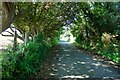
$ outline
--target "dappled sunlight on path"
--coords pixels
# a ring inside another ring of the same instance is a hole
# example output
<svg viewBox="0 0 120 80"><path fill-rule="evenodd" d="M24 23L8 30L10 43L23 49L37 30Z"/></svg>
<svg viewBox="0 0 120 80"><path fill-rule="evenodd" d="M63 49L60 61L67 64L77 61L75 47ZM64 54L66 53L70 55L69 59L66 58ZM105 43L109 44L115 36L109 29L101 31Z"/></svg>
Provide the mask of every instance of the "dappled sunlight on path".
<svg viewBox="0 0 120 80"><path fill-rule="evenodd" d="M79 50L71 44L67 42L63 41L61 41L59 46L55 49L54 48L51 54L47 60L46 59L44 66L43 64L40 71L36 76L36 77L51 78L119 78L120 76L120 70L117 68L115 68L110 65L109 66L107 62L102 60L103 59L98 59L94 57L93 56L93 55L82 52L84 51Z"/></svg>

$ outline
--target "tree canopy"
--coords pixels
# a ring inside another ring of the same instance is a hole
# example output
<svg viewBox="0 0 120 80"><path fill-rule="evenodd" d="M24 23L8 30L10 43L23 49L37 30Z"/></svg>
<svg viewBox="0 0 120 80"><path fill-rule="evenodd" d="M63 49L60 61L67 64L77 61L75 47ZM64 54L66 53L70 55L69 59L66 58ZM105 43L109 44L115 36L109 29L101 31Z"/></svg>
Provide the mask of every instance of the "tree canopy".
<svg viewBox="0 0 120 80"><path fill-rule="evenodd" d="M70 37L70 31L76 39L75 40L77 45L81 48L97 53L102 56L111 59L115 62L120 63L120 10L120 2L92 2L88 1L90 2L2 2L2 31L3 31L9 27L10 27L14 34L8 32L14 36L14 43L12 49L11 48L7 50L6 51L5 57L3 61L3 77L24 77L29 76L37 71L41 62L44 58L49 49L53 46L57 44L60 39L60 36L63 32L64 27L68 28L68 32L66 32L67 37ZM24 43L18 45L17 42L17 38L19 38L24 41ZM10 25L13 24L15 29L13 30ZM21 34L18 34L18 30L19 32Z"/></svg>

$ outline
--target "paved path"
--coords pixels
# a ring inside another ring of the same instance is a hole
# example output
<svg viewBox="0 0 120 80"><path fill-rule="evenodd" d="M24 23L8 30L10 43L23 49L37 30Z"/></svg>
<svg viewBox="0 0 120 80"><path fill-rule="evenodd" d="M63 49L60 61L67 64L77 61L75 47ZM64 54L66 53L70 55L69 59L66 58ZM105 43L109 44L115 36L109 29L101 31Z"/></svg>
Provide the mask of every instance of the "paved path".
<svg viewBox="0 0 120 80"><path fill-rule="evenodd" d="M104 61L101 59L95 58L93 55L85 53L80 50L79 50L72 45L72 44L65 42L60 42L60 45L58 49L53 50L50 56L46 59L45 64L42 65L41 68L40 72L36 75L36 77L51 78L120 78L120 69L116 68L115 68L110 65L105 61Z"/></svg>

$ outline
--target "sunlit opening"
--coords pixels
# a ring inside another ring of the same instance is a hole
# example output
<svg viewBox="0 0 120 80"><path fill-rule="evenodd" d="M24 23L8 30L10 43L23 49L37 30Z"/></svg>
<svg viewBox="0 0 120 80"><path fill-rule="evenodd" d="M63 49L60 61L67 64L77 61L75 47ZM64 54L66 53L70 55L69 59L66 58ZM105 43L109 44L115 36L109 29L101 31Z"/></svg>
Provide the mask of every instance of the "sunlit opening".
<svg viewBox="0 0 120 80"><path fill-rule="evenodd" d="M63 27L63 30L61 35L60 36L60 41L65 41L71 43L73 43L75 40L75 38L71 32L70 28L68 27Z"/></svg>

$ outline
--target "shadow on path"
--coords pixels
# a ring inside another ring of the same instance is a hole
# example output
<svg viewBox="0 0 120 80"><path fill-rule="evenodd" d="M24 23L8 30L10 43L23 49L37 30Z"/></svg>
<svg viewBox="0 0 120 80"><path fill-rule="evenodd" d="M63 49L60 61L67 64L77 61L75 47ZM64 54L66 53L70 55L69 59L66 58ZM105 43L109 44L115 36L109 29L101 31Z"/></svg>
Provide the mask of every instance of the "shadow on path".
<svg viewBox="0 0 120 80"><path fill-rule="evenodd" d="M80 50L79 50L71 44L67 42L63 41L61 41L59 46L56 47L58 48L53 49L49 57L49 58L46 59L45 63L41 66L41 70L40 71L36 76L36 77L49 78L120 78L120 69L115 68L110 65L105 61L104 61L101 59L94 58L92 55L85 53Z"/></svg>

